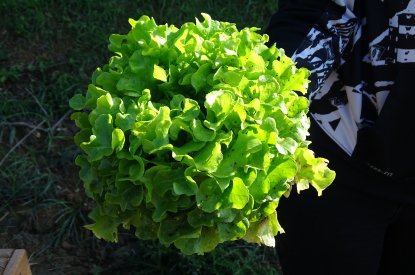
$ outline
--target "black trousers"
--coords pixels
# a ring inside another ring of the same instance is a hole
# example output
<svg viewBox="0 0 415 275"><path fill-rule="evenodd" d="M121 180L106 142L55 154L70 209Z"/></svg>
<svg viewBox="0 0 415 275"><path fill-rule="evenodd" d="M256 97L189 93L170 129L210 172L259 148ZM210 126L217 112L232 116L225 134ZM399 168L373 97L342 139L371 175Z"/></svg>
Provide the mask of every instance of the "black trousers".
<svg viewBox="0 0 415 275"><path fill-rule="evenodd" d="M294 188L288 198L282 198L277 209L278 219L285 232L276 236L276 246L284 275L415 275L415 194L414 189L415 183L409 185L396 182L391 182L376 174L357 168L350 163L349 159L336 150L335 146L330 145L330 140L320 134L312 135L315 141L313 147L309 146L315 151L317 156L325 157L330 160L329 166L336 171L337 176L333 184L324 191L322 196L318 197L316 192L312 187L298 194Z"/></svg>

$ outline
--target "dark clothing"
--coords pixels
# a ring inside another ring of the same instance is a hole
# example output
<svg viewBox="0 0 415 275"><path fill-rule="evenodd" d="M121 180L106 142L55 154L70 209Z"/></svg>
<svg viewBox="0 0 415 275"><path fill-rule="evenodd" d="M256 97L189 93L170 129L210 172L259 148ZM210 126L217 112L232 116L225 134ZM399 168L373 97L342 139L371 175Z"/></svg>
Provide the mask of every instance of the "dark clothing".
<svg viewBox="0 0 415 275"><path fill-rule="evenodd" d="M415 74L415 0L286 0L281 3L280 10L274 15L266 32L270 37L269 44L276 43L277 47L283 48L299 67L306 67L311 71L309 91L310 115L331 139L360 165L389 177L414 183L415 179L414 166L415 146L411 145L415 138L415 114L410 110L415 101L415 90L411 80Z"/></svg>
<svg viewBox="0 0 415 275"><path fill-rule="evenodd" d="M338 185L344 184L357 191L371 194L380 198L390 200L395 202L415 205L415 184L410 182L392 179L364 166L362 166L357 163L342 150L322 131L317 123L311 118L311 125L309 130L310 134L310 139L312 142L309 146L310 149L315 152L316 156L323 157L329 160L329 167L337 172L335 180L327 190L323 191L323 196L328 189L331 189ZM356 177L361 174L365 174L367 180L349 180L351 181L342 180L342 174L339 174L337 170L343 167L350 170L350 173L356 172Z"/></svg>
<svg viewBox="0 0 415 275"><path fill-rule="evenodd" d="M400 203L357 190L348 184L343 184L343 181L361 183L372 180L372 177L356 171L342 164L338 166L334 162L333 167L337 172L339 176L335 184L324 191L322 196L317 197L315 190L311 189L303 191L299 194L293 191L288 199L283 198L277 210L279 221L286 233L278 235L276 241L276 246L284 275L415 275L415 206Z"/></svg>
<svg viewBox="0 0 415 275"><path fill-rule="evenodd" d="M330 160L329 167L336 171L336 180L318 197L314 189L304 190L298 195L294 188L288 198L282 197L277 210L278 220L285 232L276 236L276 246L284 275L411 275L415 274L415 205L413 187L415 185L392 180L374 171L358 167L349 156L345 153L323 133L317 124L313 122L310 128L310 136L314 140L310 147L316 154Z"/></svg>
<svg viewBox="0 0 415 275"><path fill-rule="evenodd" d="M412 81L415 77L415 0L282 0L278 12L273 16L266 32L270 37L269 45L276 43L277 48L283 48L299 67L307 67L311 73L308 97L310 101L310 147L318 157L329 159L329 167L337 173L335 181L318 198L316 190L302 191L298 196L294 187L289 198L282 198L277 210L279 222L286 232L277 236L276 245L285 275L299 274L322 275L364 275L385 274L396 275L415 274L415 157L415 117L412 105L415 105L415 89Z"/></svg>

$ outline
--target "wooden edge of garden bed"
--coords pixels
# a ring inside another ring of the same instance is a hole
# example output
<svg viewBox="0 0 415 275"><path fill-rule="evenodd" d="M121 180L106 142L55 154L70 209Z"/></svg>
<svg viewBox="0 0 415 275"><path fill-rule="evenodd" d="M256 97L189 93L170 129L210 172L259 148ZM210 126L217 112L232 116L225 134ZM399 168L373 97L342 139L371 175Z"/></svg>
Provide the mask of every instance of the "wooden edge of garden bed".
<svg viewBox="0 0 415 275"><path fill-rule="evenodd" d="M25 249L0 249L0 275L32 275L29 264L26 251Z"/></svg>

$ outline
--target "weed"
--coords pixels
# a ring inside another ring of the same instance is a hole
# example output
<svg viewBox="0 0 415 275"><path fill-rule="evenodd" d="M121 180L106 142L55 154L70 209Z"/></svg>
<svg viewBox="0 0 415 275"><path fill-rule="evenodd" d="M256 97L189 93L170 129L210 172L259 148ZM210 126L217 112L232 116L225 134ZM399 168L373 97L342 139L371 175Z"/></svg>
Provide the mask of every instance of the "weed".
<svg viewBox="0 0 415 275"><path fill-rule="evenodd" d="M113 246L110 254L105 256L112 258L112 261L105 261L102 265L97 264L94 268L94 274L132 274L136 275L153 274L169 275L174 274L183 274L196 275L200 274L209 275L223 274L236 275L253 275L258 274L277 275L278 259L274 249L247 243L242 241L230 242L224 243L220 245L213 251L204 255L193 255L189 256L179 253L177 249L163 246L157 241L146 241L130 239L135 237L127 235L123 238L128 240L128 244L123 246Z"/></svg>

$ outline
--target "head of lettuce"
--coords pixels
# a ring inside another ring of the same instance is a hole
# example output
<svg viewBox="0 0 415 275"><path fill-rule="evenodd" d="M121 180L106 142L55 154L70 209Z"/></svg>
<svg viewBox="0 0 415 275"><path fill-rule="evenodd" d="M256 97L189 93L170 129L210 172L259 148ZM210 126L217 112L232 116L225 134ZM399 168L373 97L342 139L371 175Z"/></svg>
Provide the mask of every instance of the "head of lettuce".
<svg viewBox="0 0 415 275"><path fill-rule="evenodd" d="M319 194L334 180L335 172L328 168L326 159L316 157L308 147L308 101L302 94L306 93L309 73L305 68L296 68L295 63L274 45L267 47L268 36L259 34L257 28L236 29L235 24L212 20L208 14L202 14L204 21L187 22L179 28L172 25L157 25L153 18L143 16L137 20L129 19L132 29L126 34L114 34L109 37L109 48L114 54L104 66L96 69L85 94L77 94L69 102L74 111L71 117L80 129L74 138L77 145L82 149L76 160L86 192L96 202L95 209L89 214L94 223L86 226L98 237L110 241L117 241L118 227L134 228L136 236L141 239L157 239L165 245L173 244L185 254L202 254L212 250L220 243L240 239L270 246L274 246L274 236L282 230L277 220L277 208L280 197L289 192L294 184L299 190L313 186Z"/></svg>

